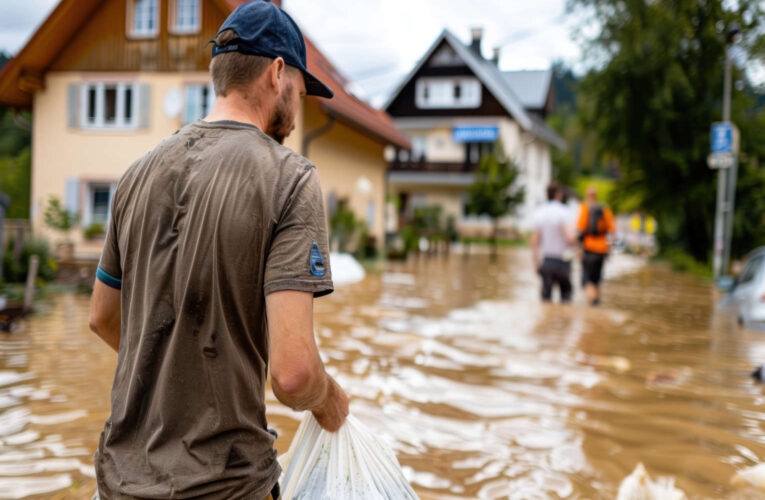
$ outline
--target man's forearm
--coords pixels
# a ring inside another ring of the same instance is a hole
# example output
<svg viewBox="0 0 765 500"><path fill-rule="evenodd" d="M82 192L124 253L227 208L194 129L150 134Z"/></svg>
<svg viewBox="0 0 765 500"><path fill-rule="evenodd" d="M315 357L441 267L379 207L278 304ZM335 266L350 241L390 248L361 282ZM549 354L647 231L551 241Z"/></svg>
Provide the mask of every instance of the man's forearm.
<svg viewBox="0 0 765 500"><path fill-rule="evenodd" d="M115 329L113 325L107 325L101 326L95 328L91 325L91 329L105 342L116 352L120 351L119 350L120 336L120 327L118 324Z"/></svg>
<svg viewBox="0 0 765 500"><path fill-rule="evenodd" d="M119 348L121 330L121 292L106 285L97 279L94 286L89 323L90 329L100 337L105 342L117 352Z"/></svg>

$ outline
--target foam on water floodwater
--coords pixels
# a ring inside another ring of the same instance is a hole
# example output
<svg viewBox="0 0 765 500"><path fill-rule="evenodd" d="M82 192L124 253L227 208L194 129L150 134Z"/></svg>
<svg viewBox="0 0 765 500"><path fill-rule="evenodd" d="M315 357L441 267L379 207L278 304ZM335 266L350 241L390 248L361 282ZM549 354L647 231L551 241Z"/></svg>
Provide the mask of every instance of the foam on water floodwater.
<svg viewBox="0 0 765 500"><path fill-rule="evenodd" d="M608 262L603 307L586 308L580 295L572 307L548 306L537 301L538 282L524 248L502 254L495 264L486 256L415 259L405 263L388 263L382 273L367 275L363 281L338 287L336 293L316 301L316 333L327 367L352 396L352 413L394 449L406 475L422 499L615 499L620 483L641 461L652 476L674 476L677 486L694 499L765 499L765 494L745 484L730 484L735 473L765 458L765 391L747 376L765 349L765 335L736 329L733 320L715 309L716 294L709 284L636 258L618 256ZM88 499L95 489L91 457L108 411L109 392L116 357L87 330L88 296L63 295L50 302L15 335L0 334L0 498ZM271 392L267 392L269 421L280 433L276 448L286 451L302 416L278 404Z"/></svg>

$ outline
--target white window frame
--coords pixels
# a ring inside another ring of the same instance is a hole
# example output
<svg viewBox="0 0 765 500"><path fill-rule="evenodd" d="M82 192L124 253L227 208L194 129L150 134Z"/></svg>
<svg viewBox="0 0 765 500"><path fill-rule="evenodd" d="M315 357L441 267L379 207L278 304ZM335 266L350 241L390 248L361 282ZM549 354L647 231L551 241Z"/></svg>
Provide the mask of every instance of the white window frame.
<svg viewBox="0 0 765 500"><path fill-rule="evenodd" d="M170 33L178 35L195 34L200 32L201 28L202 4L202 0L171 0L172 5ZM181 9L181 5L188 2L195 2L195 5ZM194 24L183 25L181 21L193 20Z"/></svg>
<svg viewBox="0 0 765 500"><path fill-rule="evenodd" d="M415 103L418 109L474 109L480 107L482 103L481 83L477 78L471 77L424 77L417 80L415 87ZM455 86L460 86L460 99L455 98Z"/></svg>
<svg viewBox="0 0 765 500"><path fill-rule="evenodd" d="M139 39L152 38L156 38L159 32L160 21L160 4L161 0L129 0L126 2L128 11L127 20L127 32L129 37ZM152 29L145 26L137 27L137 23L141 18L142 24L148 24L152 10L154 17L154 25ZM141 9L139 14L139 6L143 1L151 4ZM139 15L147 16L147 20L139 17Z"/></svg>
<svg viewBox="0 0 765 500"><path fill-rule="evenodd" d="M104 82L85 82L81 84L80 113L80 125L82 129L103 130L132 130L137 128L139 107L139 86L134 82ZM105 95L107 87L116 87L115 119L114 123L105 123ZM92 121L89 116L89 94L91 89L96 89L95 117ZM131 89L130 120L125 119L126 103L126 90Z"/></svg>
<svg viewBox="0 0 765 500"><path fill-rule="evenodd" d="M200 83L190 82L184 85L183 102L183 108L182 119L184 126L198 119L204 118L210 112L216 101L216 97L213 84L211 83ZM202 89L208 88L206 103L202 103ZM189 99L192 92L198 93L194 102L189 104ZM188 112L190 104L195 107L191 118Z"/></svg>

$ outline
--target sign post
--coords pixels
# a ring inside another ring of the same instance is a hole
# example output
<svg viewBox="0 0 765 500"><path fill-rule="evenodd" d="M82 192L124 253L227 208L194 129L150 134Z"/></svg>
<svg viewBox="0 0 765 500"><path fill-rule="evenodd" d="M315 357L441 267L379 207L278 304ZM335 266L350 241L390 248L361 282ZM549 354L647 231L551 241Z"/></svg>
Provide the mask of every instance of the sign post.
<svg viewBox="0 0 765 500"><path fill-rule="evenodd" d="M735 191L737 172L737 157L739 146L739 136L738 129L731 123L726 121L712 124L710 136L710 153L707 159L709 168L718 170L718 180L714 240L713 268L715 278L718 278L727 272L730 256L735 198Z"/></svg>

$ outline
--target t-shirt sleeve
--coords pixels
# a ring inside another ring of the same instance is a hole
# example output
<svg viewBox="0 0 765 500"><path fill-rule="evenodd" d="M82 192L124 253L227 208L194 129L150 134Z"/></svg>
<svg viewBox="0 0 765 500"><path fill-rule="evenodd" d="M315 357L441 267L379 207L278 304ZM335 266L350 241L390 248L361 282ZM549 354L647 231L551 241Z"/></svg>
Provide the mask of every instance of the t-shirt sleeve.
<svg viewBox="0 0 765 500"><path fill-rule="evenodd" d="M122 283L122 272L118 242L118 232L116 220L115 204L113 200L109 218L109 222L104 245L96 276L98 280L111 287L120 290Z"/></svg>
<svg viewBox="0 0 765 500"><path fill-rule="evenodd" d="M312 292L316 298L333 292L329 255L329 246L323 200L317 172L311 165L301 177L288 200L275 229L267 257L263 292L267 295L276 291L289 290Z"/></svg>

